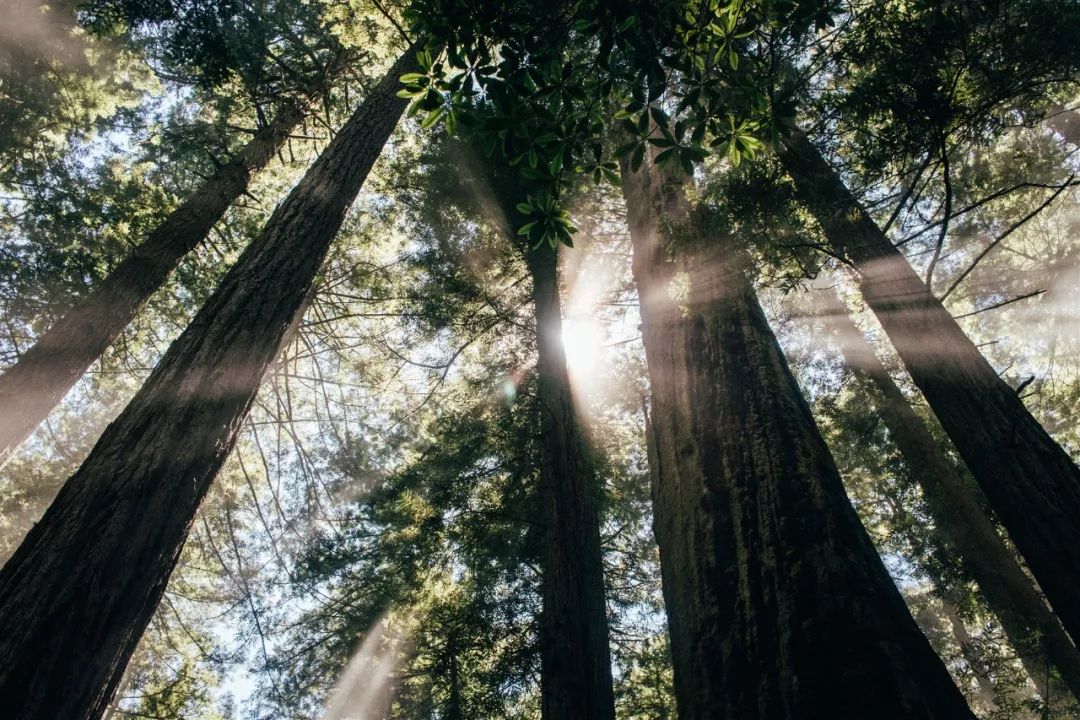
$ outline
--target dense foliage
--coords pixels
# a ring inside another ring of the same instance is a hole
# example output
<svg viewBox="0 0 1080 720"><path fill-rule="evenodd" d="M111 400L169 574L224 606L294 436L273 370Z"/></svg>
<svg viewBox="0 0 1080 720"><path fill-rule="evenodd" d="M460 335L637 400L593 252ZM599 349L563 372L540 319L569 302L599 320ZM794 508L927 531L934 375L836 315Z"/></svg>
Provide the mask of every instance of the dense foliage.
<svg viewBox="0 0 1080 720"><path fill-rule="evenodd" d="M25 24L0 29L0 365L7 368L288 101L306 113L275 158L16 455L0 469L0 559L8 557L313 160L400 52L415 55L419 68L398 78L410 108L343 224L302 317L260 388L231 454L199 512L165 594L107 712L110 718L347 718L540 718L541 428L529 254L558 252L568 373L602 490L600 523L617 715L626 720L668 720L677 717L649 477L650 399L620 171L654 163L685 182L698 219L751 261L747 270L844 479L846 491L912 612L976 713L985 718L1074 718L1079 702L1049 658L1023 656L939 527L912 465L846 365L815 294L836 292L964 484L976 484L858 296L846 258L838 257L776 158L780 136L803 128L940 301L1056 442L1080 460L1080 255L1076 202L1080 7L1040 0L905 1L469 2L465 0L260 2L95 0L74 10L24 4Z"/></svg>

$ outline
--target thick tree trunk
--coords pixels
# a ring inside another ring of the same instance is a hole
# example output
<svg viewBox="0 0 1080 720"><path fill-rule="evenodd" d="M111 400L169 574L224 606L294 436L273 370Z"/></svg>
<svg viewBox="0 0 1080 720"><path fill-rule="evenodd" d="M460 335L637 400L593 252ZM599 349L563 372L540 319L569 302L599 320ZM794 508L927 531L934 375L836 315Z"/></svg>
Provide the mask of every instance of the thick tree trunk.
<svg viewBox="0 0 1080 720"><path fill-rule="evenodd" d="M652 391L650 456L657 537L674 666L676 695L680 720L764 720L834 718L971 718L970 712L943 665L917 627L847 499L838 473L734 252L715 234L705 237L690 224L680 188L669 186L661 203L649 172L631 173L624 167L623 178L634 250L633 269L641 300L642 328ZM672 259L656 228L661 220L680 222L678 255ZM683 289L677 302L670 294L676 287Z"/></svg>
<svg viewBox="0 0 1080 720"><path fill-rule="evenodd" d="M174 342L144 386L99 441L79 470L70 478L44 516L0 572L0 706L11 720L42 718L88 719L100 717L165 587L200 503L230 450L264 374L300 308L343 218L404 109L405 100L396 97L400 75L415 66L410 51L397 62L345 125L281 205L180 338Z"/></svg>
<svg viewBox="0 0 1080 720"><path fill-rule="evenodd" d="M235 157L223 165L175 210L98 285L56 321L14 365L0 375L0 466L8 459L122 331L186 255L200 244L232 203L247 190L251 177L267 164L305 114L299 102L287 102L269 124L259 130Z"/></svg>
<svg viewBox="0 0 1080 720"><path fill-rule="evenodd" d="M833 252L855 265L863 297L876 315L906 367L1001 520L1073 640L1080 638L1080 469L1032 416L1014 390L1004 382L854 197L801 130L784 137L779 155L801 198L821 224Z"/></svg>
<svg viewBox="0 0 1080 720"><path fill-rule="evenodd" d="M543 519L546 530L542 585L543 608L540 626L542 717L546 720L613 720L614 702L599 525L600 491L587 443L574 406L562 340L562 324L555 250L545 246L526 255L532 277L538 348L538 397L542 419L542 458L540 473Z"/></svg>
<svg viewBox="0 0 1080 720"><path fill-rule="evenodd" d="M1050 659L1075 697L1080 698L1080 653L1052 613L982 508L976 490L967 484L894 382L874 351L831 290L823 290L819 295L822 310L849 367L879 414L906 463L912 479L920 484L940 535L959 557L970 576L979 586L990 608L997 616L1041 693L1045 696L1045 660Z"/></svg>

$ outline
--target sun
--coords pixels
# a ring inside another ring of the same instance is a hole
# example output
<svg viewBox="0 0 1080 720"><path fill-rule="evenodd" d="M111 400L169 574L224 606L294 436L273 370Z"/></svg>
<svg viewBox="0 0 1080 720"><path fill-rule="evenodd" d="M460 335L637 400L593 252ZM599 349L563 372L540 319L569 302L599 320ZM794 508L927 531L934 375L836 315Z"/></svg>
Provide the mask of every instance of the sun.
<svg viewBox="0 0 1080 720"><path fill-rule="evenodd" d="M564 320L562 331L562 340L568 369L570 373L580 379L592 373L598 367L601 351L602 329L597 321L592 317L572 316Z"/></svg>

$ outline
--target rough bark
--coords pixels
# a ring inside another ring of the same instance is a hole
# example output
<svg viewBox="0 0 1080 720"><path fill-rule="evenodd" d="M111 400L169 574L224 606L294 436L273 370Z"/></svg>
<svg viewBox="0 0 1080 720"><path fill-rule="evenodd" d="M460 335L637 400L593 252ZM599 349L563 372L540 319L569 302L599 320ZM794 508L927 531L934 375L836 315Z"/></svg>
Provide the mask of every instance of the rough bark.
<svg viewBox="0 0 1080 720"><path fill-rule="evenodd" d="M180 338L174 342L138 394L104 435L0 573L0 706L11 720L58 718L77 720L100 717L166 585L200 503L231 448L263 376L295 318L347 210L403 111L405 100L395 96L401 74L415 66L410 51L397 62L331 142L272 217Z"/></svg>
<svg viewBox="0 0 1080 720"><path fill-rule="evenodd" d="M734 252L714 232L705 237L688 222L685 198L677 187L668 189L661 200L651 172L631 173L623 167L624 188L634 249L633 270L641 301L642 329L652 392L650 453L655 519L675 676L675 690L680 720L762 720L836 718L971 718L970 712L943 665L914 622L847 499L837 471ZM673 257L663 245L657 227L664 218L680 220L679 252ZM689 289L677 304L669 292L672 281Z"/></svg>
<svg viewBox="0 0 1080 720"><path fill-rule="evenodd" d="M526 254L533 282L538 354L538 392L542 429L540 478L545 540L542 585L543 610L540 624L542 717L546 720L613 720L614 704L599 525L600 490L589 449L575 409L562 342L562 324L555 250L544 247Z"/></svg>
<svg viewBox="0 0 1080 720"><path fill-rule="evenodd" d="M1080 635L1080 469L1031 415L1014 389L1002 380L936 297L929 290L803 133L797 130L783 138L779 156L800 197L821 224L832 251L856 267L861 294L878 319L912 377L1001 520L1074 642Z"/></svg>
<svg viewBox="0 0 1080 720"><path fill-rule="evenodd" d="M822 309L846 362L877 411L902 455L913 480L919 483L938 532L959 557L964 567L980 588L989 607L997 616L1041 694L1045 695L1045 660L1049 658L1075 697L1080 697L1080 654L984 511L976 489L967 484L919 416L914 411L869 344L832 291L826 290L819 294Z"/></svg>
<svg viewBox="0 0 1080 720"><path fill-rule="evenodd" d="M246 190L253 175L268 163L305 114L301 103L290 101L282 106L273 121L259 130L238 154L222 166L165 219L87 295L79 299L0 378L0 466L18 448L131 321L153 293L158 290L183 257L200 244L229 207Z"/></svg>

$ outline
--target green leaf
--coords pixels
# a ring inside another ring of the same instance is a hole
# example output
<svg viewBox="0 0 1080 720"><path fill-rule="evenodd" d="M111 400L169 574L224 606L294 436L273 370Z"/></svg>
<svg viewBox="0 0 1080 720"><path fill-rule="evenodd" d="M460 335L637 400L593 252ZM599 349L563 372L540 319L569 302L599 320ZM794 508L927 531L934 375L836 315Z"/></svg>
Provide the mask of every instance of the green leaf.
<svg viewBox="0 0 1080 720"><path fill-rule="evenodd" d="M676 148L671 148L660 153L655 160L656 165L661 166L677 158L676 154L677 150Z"/></svg>
<svg viewBox="0 0 1080 720"><path fill-rule="evenodd" d="M651 106L649 111L654 121L662 128L666 128L670 123L670 116L660 108L655 106Z"/></svg>
<svg viewBox="0 0 1080 720"><path fill-rule="evenodd" d="M549 165L549 171L551 175L556 176L562 168L564 151L565 145L560 145Z"/></svg>
<svg viewBox="0 0 1080 720"><path fill-rule="evenodd" d="M427 129L435 125L442 117L445 111L445 108L439 108L428 113L421 123L421 129Z"/></svg>
<svg viewBox="0 0 1080 720"><path fill-rule="evenodd" d="M693 159L689 153L680 153L679 155L683 170L689 175L693 175L694 169L694 164Z"/></svg>

